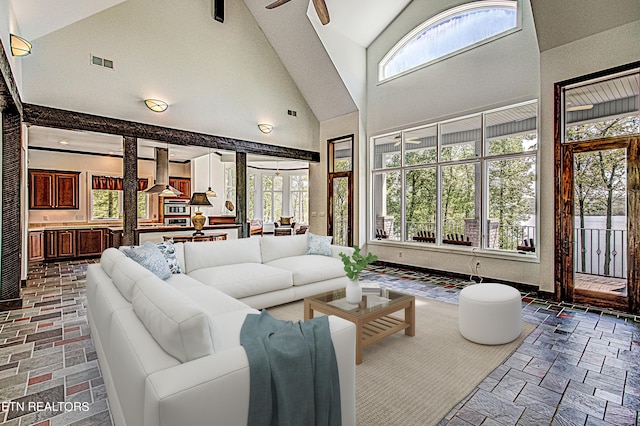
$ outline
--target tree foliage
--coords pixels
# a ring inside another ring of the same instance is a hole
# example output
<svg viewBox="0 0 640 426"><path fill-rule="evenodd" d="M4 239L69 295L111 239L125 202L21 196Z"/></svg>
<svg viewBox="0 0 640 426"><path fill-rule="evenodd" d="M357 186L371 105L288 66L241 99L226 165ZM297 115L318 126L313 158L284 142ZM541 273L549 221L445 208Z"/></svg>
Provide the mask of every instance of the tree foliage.
<svg viewBox="0 0 640 426"><path fill-rule="evenodd" d="M583 272L586 272L586 239L585 216L605 216L605 242L603 268L604 275L610 275L611 265L611 256L612 216L626 215L626 153L624 149L608 149L574 154L574 195L575 211L579 218L579 242ZM631 116L573 126L568 128L566 137L567 141L578 141L604 138L634 133L638 133L638 116Z"/></svg>

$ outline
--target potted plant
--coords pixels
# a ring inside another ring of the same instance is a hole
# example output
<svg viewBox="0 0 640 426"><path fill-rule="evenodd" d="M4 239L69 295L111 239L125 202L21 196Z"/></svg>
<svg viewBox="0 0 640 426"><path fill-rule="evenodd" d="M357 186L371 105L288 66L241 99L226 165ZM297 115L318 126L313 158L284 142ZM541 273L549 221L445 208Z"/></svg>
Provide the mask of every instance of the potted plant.
<svg viewBox="0 0 640 426"><path fill-rule="evenodd" d="M358 281L360 272L368 265L378 259L376 255L369 253L365 256L360 253L360 249L357 245L353 247L354 249L354 253L350 256L344 253L339 253L343 263L345 272L350 281L346 288L346 299L348 303L356 304L360 302L362 298L362 290Z"/></svg>

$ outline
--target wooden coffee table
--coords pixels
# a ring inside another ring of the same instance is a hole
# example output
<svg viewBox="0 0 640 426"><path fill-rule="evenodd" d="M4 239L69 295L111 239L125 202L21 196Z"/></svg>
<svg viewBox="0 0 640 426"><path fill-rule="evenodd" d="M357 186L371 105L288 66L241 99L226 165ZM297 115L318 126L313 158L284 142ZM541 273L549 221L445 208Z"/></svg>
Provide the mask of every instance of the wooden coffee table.
<svg viewBox="0 0 640 426"><path fill-rule="evenodd" d="M366 347L381 340L386 337L403 330L407 336L415 336L415 297L390 290L383 290L384 297L373 295L364 295L361 303L357 305L347 303L345 297L345 289L315 295L304 299L304 320L313 318L315 310L327 315L334 315L354 323L356 327L356 364L362 364L362 350ZM404 319L390 315L404 309Z"/></svg>

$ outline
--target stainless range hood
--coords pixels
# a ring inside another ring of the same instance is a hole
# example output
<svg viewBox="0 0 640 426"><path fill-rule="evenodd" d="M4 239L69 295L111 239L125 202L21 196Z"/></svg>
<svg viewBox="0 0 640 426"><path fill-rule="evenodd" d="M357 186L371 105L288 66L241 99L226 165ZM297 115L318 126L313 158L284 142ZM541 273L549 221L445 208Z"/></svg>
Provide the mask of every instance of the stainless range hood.
<svg viewBox="0 0 640 426"><path fill-rule="evenodd" d="M168 148L155 148L155 159L156 171L154 185L145 191L150 194L158 194L165 197L174 197L182 195L182 192L173 187L169 186L169 161Z"/></svg>

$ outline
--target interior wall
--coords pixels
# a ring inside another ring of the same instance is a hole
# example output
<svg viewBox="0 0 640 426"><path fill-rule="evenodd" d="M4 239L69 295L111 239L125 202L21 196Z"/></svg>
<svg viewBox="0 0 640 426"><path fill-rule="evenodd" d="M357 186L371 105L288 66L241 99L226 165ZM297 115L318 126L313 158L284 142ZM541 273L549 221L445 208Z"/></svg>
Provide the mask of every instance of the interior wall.
<svg viewBox="0 0 640 426"><path fill-rule="evenodd" d="M367 49L367 131L369 136L413 125L438 121L447 118L537 98L539 91L539 53L531 9L529 1L519 2L522 13L522 30L386 82L378 83L378 64L391 48L410 31L428 19L449 8L468 2L465 0L414 0L405 9Z"/></svg>
<svg viewBox="0 0 640 426"><path fill-rule="evenodd" d="M317 151L319 123L280 60L242 1L226 1L225 6L225 22L221 24L211 17L212 0L195 0L186 4L169 0L137 0L124 2L73 24L34 40L34 52L23 64L24 89L22 95L25 102L133 121L276 145ZM159 98L169 103L169 109L161 114L153 113L143 105L144 98ZM89 64L91 55L112 60L115 68L109 69ZM257 123L273 123L274 131L268 135L260 133ZM297 111L296 117L288 115L288 110Z"/></svg>
<svg viewBox="0 0 640 426"><path fill-rule="evenodd" d="M208 199L212 203L212 207L202 207L201 209L205 216L214 215L218 215L221 213L225 199L224 198L224 164L220 156L216 154L212 154L196 158L191 161L191 188L192 192L205 192L210 185L212 189L218 197Z"/></svg>
<svg viewBox="0 0 640 426"><path fill-rule="evenodd" d="M635 22L616 28L543 52L540 56L541 93L540 97L541 109L539 124L539 132L540 148L539 155L541 167L540 176L541 207L540 212L541 244L541 264L546 267L540 269L540 282L546 290L553 291L554 275L554 234L555 228L554 195L555 186L553 161L554 123L553 109L554 95L554 84L562 81L634 62L640 61L640 45L637 38L640 33L640 20Z"/></svg>
<svg viewBox="0 0 640 426"><path fill-rule="evenodd" d="M445 119L538 98L540 74L539 53L531 9L528 1L519 2L522 15L522 30L383 83L378 83L378 64L390 49L405 35L430 17L466 1L434 0L414 0L369 47L367 54L367 84L368 104L366 125L368 137L416 125L436 122ZM539 286L545 290L553 290L553 283L542 282L538 277L540 271L550 265L539 263L538 259L514 254L510 256L471 252L467 250L420 247L384 241L370 240L367 245L368 251L375 253L379 260L471 275L473 266L480 261L479 274L485 277Z"/></svg>
<svg viewBox="0 0 640 426"><path fill-rule="evenodd" d="M357 153L361 138L359 133L360 127L358 111L334 119L325 121L320 124L320 163L309 163L309 185L310 189L309 200L309 208L310 214L309 232L320 235L327 235L328 181L328 173L327 140L354 134L354 192L353 196L354 202L354 230L357 230L360 223L362 208L358 202L359 193L358 178L361 168L361 160ZM354 244L358 239L358 233L354 231Z"/></svg>
<svg viewBox="0 0 640 426"><path fill-rule="evenodd" d="M86 223L90 221L89 199L90 175L122 176L122 159L117 157L77 154L32 150L28 150L28 169L40 169L70 171L80 172L79 179L79 210L28 210L28 220L30 224ZM153 184L155 173L155 163L151 160L138 160L138 177L143 178L149 178L149 184ZM169 163L169 176L190 177L190 164ZM149 196L149 220L157 220L157 196Z"/></svg>

